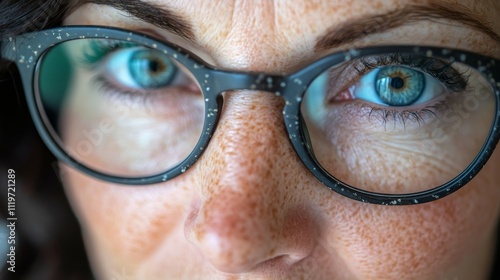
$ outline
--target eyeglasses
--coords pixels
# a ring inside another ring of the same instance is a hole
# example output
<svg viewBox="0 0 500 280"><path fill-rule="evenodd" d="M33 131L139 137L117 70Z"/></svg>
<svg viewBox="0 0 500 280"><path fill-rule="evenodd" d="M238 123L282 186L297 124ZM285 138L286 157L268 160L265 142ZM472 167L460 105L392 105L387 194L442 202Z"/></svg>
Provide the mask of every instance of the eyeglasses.
<svg viewBox="0 0 500 280"><path fill-rule="evenodd" d="M456 191L475 176L490 156L499 138L500 60L469 52L435 47L385 46L354 49L329 55L290 75L274 75L218 70L182 48L136 32L106 27L70 26L20 35L2 43L1 53L3 58L15 62L19 70L31 116L43 140L58 159L83 172L100 179L121 184L142 185L164 182L182 174L200 158L216 128L224 101L224 92L243 89L271 93L284 99L283 118L292 146L304 164L325 186L342 195L363 202L388 205L416 204L435 200Z"/></svg>

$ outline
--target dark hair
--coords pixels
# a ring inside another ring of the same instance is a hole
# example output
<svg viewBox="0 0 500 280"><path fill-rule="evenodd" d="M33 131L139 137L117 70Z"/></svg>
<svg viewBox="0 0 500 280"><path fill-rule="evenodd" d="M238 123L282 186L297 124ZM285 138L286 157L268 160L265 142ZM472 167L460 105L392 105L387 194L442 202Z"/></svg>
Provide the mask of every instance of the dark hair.
<svg viewBox="0 0 500 280"><path fill-rule="evenodd" d="M7 182L8 169L13 169L16 173L16 210L15 263L15 273L8 271L9 264L2 263L0 279L92 279L78 223L65 196L58 175L57 162L41 141L28 113L24 100L24 95L18 83L16 69L4 61L0 61L0 111L2 115L0 125L0 177L2 182ZM0 4L0 40L22 33L59 25L66 14L76 7L72 2L64 0L40 0L34 1L2 0ZM1 207L0 216L3 221L7 221L7 207ZM7 191L3 189L0 193L0 200L7 202ZM3 256L9 252L1 252ZM8 244L2 244L2 248Z"/></svg>

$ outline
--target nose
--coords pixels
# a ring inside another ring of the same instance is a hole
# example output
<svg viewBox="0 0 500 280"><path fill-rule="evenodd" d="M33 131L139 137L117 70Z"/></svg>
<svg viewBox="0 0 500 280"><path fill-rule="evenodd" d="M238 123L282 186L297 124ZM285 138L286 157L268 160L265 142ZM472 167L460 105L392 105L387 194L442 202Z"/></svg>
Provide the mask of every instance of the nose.
<svg viewBox="0 0 500 280"><path fill-rule="evenodd" d="M196 166L197 181L199 188L199 205L185 224L186 237L201 250L205 257L217 270L227 273L242 273L261 269L270 265L284 269L305 258L314 251L318 227L315 216L300 195L308 186L302 185L302 177L308 175L289 143L282 117L283 100L269 93L240 91L224 94L224 106L219 124L209 146Z"/></svg>

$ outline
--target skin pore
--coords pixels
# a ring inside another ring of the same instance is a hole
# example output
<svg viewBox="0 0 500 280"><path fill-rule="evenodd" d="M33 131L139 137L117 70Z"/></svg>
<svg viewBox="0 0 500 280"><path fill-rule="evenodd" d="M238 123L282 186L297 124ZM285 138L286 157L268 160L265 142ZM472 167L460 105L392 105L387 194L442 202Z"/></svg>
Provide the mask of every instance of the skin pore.
<svg viewBox="0 0 500 280"><path fill-rule="evenodd" d="M200 160L183 175L156 186L126 187L103 182L67 168L64 174L64 185L82 227L91 262L97 278L108 279L121 273L137 279L485 279L489 273L499 215L500 175L495 170L500 164L500 151L495 152L480 174L465 187L450 196L431 203L413 206L391 207L360 203L344 197L326 188L305 168L292 148L283 125L283 100L271 94L246 90L225 93L223 111L215 134ZM463 49L499 58L499 42L471 27L447 20L418 21L361 38L357 41L327 49L317 49L317 38L332 28L350 20L415 4L441 3L468 8L474 16L491 23L490 29L498 32L500 25L498 1L240 1L188 1L148 0L152 4L172 10L192 26L194 38L188 39L130 16L123 11L104 5L84 5L65 19L65 25L98 25L113 26L148 33L179 45L197 54L210 63L222 68L273 73L288 73L339 49L363 46L397 44L433 45ZM418 184L432 169L424 167L406 169L409 184ZM113 150L101 149L112 158L127 148ZM78 124L73 130L83 129L84 124ZM94 117L108 117L103 113Z"/></svg>

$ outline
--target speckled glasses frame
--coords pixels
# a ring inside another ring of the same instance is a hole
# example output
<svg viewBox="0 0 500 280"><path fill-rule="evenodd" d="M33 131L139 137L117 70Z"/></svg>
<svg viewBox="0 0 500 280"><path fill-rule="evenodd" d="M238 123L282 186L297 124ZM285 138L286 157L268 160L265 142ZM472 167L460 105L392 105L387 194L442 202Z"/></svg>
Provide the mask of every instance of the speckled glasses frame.
<svg viewBox="0 0 500 280"><path fill-rule="evenodd" d="M1 57L17 64L21 78L29 110L36 127L44 142L56 157L67 164L89 175L110 182L137 186L163 182L182 174L194 164L208 145L217 125L222 107L222 93L226 91L247 89L268 92L282 97L286 102L283 112L284 122L291 142L297 154L306 166L325 186L342 195L361 202L386 205L400 205L417 204L432 201L448 195L462 187L478 173L491 155L500 137L500 60L469 52L436 47L394 46L378 46L345 51L329 55L290 75L270 75L263 73L249 73L219 70L205 63L195 55L169 43L163 42L143 34L115 28L92 26L67 26L21 35L0 43ZM391 195L364 191L345 184L327 173L316 160L305 131L305 125L300 114L301 102L309 84L320 74L331 67L362 56L382 54L383 53L403 53L434 57L463 63L479 71L490 82L495 94L495 117L486 142L471 164L460 174L452 180L445 184L430 190L416 193ZM35 82L40 60L47 51L61 43L81 38L98 39L126 40L155 49L169 55L188 69L196 79L200 86L206 102L205 106L206 114L216 117L205 117L203 132L196 146L187 158L175 167L163 173L148 177L126 178L107 175L89 168L68 155L51 136L42 119L35 96L38 90Z"/></svg>

